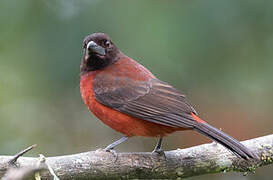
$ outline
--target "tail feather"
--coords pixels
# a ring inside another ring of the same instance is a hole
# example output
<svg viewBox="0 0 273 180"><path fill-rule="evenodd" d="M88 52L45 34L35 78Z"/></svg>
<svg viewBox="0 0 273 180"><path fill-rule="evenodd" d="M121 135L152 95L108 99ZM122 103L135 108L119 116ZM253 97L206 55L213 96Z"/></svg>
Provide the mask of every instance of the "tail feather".
<svg viewBox="0 0 273 180"><path fill-rule="evenodd" d="M246 159L254 158L254 154L246 147L238 141L230 136L226 134L220 130L204 122L205 123L196 123L196 125L194 127L195 130L202 134L219 143L225 147L230 150L235 154L240 157Z"/></svg>

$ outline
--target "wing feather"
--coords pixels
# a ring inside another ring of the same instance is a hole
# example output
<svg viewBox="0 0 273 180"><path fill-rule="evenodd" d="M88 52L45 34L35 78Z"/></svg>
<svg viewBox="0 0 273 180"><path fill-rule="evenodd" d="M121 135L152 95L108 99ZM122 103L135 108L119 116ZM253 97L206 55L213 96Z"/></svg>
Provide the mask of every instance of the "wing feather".
<svg viewBox="0 0 273 180"><path fill-rule="evenodd" d="M196 114L196 112L190 103L186 99L184 95L168 84L157 79L152 79L149 81L138 81L123 77L113 77L109 75L99 75L94 78L93 84L93 88L95 95L96 100L101 103L116 110L121 112L141 119L160 124L168 126L175 127L191 128L194 126L195 122L193 118L190 114L192 112Z"/></svg>

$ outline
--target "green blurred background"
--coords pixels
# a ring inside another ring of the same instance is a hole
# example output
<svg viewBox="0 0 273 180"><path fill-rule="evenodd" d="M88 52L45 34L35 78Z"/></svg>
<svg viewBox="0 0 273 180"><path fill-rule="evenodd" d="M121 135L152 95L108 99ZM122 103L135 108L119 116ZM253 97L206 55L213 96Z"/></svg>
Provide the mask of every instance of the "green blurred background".
<svg viewBox="0 0 273 180"><path fill-rule="evenodd" d="M271 134L273 125L272 117L273 99L273 1L213 0L194 0L188 1L160 0L152 1L142 0L136 1L80 0L0 0L0 154L7 154L11 155L32 144L38 144L37 148L31 151L30 155L41 153L47 156L70 154L102 148L121 137L122 135L105 126L88 111L81 99L79 85L79 67L82 55L82 41L85 36L94 32L106 32L125 54L137 60L148 68L160 79L166 81L185 93L200 114L202 118L240 140ZM164 149L168 150L201 144L211 141L194 132L178 132L171 135L164 140ZM235 173L211 175L190 178L191 180L202 179L272 179L272 166L257 170L255 175L244 176ZM117 151L151 151L157 139L136 137L117 147Z"/></svg>

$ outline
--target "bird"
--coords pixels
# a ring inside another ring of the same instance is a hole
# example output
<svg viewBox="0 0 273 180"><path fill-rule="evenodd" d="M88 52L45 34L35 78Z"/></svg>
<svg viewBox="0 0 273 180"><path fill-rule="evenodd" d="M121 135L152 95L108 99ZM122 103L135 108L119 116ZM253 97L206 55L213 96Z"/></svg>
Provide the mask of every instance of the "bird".
<svg viewBox="0 0 273 180"><path fill-rule="evenodd" d="M251 159L255 157L254 153L237 140L209 124L200 118L191 104L181 92L172 86L165 82L160 80L141 64L122 53L106 33L97 32L86 36L83 41L83 54L80 66L80 88L82 98L88 109L99 119L104 123L116 131L121 133L125 136L107 146L104 150L111 151L115 147L133 136L156 137L158 140L153 152L161 154L163 152L162 147L162 138L177 131L193 130L201 134L222 145L237 156L246 160Z"/></svg>

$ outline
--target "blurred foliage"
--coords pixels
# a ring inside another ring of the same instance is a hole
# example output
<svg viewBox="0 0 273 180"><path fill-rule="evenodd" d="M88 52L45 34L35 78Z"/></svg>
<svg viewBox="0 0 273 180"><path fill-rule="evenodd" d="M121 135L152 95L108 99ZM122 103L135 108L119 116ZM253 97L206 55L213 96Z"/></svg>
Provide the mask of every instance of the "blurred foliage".
<svg viewBox="0 0 273 180"><path fill-rule="evenodd" d="M272 133L273 85L272 81L273 73L273 1L213 0L204 1L200 0L184 1L172 0L140 1L74 0L0 0L0 7L0 154L13 154L31 144L38 143L38 148L32 154L42 153L47 156L74 153L103 147L122 136L108 128L90 114L81 100L79 89L79 66L82 54L82 41L85 36L94 32L106 32L124 53L137 60L148 68L161 79L168 82L185 93L200 113L202 117L238 139L247 139ZM182 148L210 141L205 138L192 132L178 132L166 138L164 142L165 149ZM118 151L151 151L156 140L148 138L134 138L118 147ZM271 179L272 173L269 168L265 168L252 175L246 177L227 175L208 175L202 177L209 179Z"/></svg>

